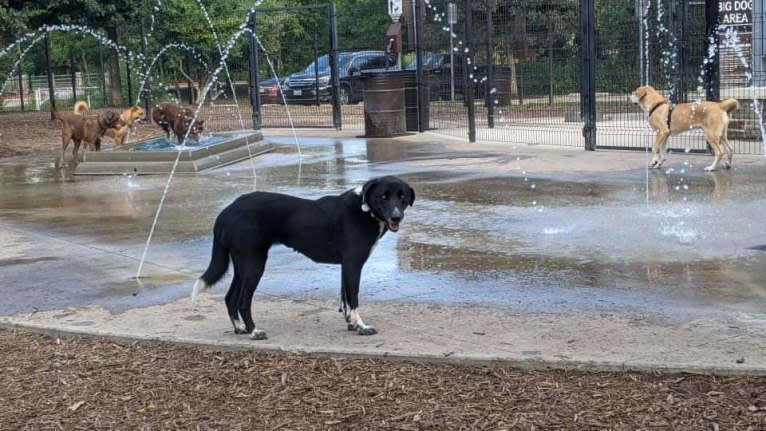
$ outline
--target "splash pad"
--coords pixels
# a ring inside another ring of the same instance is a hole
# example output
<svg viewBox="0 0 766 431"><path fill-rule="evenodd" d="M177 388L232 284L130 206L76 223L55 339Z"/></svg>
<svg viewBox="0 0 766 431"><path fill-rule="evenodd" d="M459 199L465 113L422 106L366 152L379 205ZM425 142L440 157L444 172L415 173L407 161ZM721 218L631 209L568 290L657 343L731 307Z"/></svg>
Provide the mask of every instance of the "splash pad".
<svg viewBox="0 0 766 431"><path fill-rule="evenodd" d="M200 138L199 142L190 141L184 145L177 145L163 137L150 139L98 152L86 152L84 159L75 169L74 175L169 174L173 169L174 162L178 161L175 171L179 173L193 173L238 162L271 151L275 146L264 140L262 134L254 131L239 131L228 133L218 133Z"/></svg>

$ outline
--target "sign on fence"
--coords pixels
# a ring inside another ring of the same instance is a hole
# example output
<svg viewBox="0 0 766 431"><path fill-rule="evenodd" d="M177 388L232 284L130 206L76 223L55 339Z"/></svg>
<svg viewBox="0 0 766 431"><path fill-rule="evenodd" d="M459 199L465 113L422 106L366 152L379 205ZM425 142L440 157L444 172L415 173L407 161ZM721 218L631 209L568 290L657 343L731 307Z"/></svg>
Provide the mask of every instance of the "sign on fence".
<svg viewBox="0 0 766 431"><path fill-rule="evenodd" d="M753 0L719 0L718 7L718 22L722 29L720 36L719 80L722 88L743 87L750 86L753 75Z"/></svg>
<svg viewBox="0 0 766 431"><path fill-rule="evenodd" d="M393 22L398 22L402 14L402 0L388 0L388 13L391 18Z"/></svg>

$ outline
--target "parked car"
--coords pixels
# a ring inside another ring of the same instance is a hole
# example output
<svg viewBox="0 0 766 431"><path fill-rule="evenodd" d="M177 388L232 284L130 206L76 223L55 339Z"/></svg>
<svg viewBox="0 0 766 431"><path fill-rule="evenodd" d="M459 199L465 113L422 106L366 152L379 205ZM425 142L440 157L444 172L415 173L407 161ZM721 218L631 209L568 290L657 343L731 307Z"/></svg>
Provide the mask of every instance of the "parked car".
<svg viewBox="0 0 766 431"><path fill-rule="evenodd" d="M393 70L398 69L395 63L384 51L359 51L355 52L338 52L339 98L340 104L358 103L362 101L363 95L362 72ZM285 79L283 88L288 104L332 103L332 91L330 68L328 55L323 55L310 64L302 71L290 75Z"/></svg>
<svg viewBox="0 0 766 431"><path fill-rule="evenodd" d="M430 53L423 55L423 67L424 73L429 84L430 94L430 100L450 100L452 92L451 88L450 59L449 53L441 54ZM463 58L461 54L454 54L454 91L456 99L463 99L464 90L463 73ZM406 70L416 70L417 66L417 59L414 59L406 68Z"/></svg>
<svg viewBox="0 0 766 431"><path fill-rule="evenodd" d="M260 81L258 85L259 89L260 99L262 104L280 104L284 103L282 93L284 79L271 78L266 80Z"/></svg>
<svg viewBox="0 0 766 431"><path fill-rule="evenodd" d="M430 100L450 100L452 92L450 78L450 53L430 53L424 55L423 68L430 91ZM461 53L456 53L452 56L454 60L454 96L456 100L464 100L465 88L463 63L464 59ZM487 65L476 65L472 67L473 93L474 100L485 98L487 69ZM493 85L496 89L496 98L508 99L510 88L500 88L503 82L510 83L510 69L503 65L493 65L494 79ZM417 58L406 67L407 70L417 70Z"/></svg>

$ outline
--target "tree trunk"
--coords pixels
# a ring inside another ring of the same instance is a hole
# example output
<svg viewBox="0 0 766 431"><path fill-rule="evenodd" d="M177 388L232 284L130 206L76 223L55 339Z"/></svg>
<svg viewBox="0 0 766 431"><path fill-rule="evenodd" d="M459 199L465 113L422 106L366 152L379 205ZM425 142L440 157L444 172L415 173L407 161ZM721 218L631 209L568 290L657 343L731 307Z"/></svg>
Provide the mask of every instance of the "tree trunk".
<svg viewBox="0 0 766 431"><path fill-rule="evenodd" d="M121 106L124 104L122 96L122 92L120 72L119 55L118 51L114 49L109 61L110 86L111 92L112 105ZM111 26L106 28L107 36L113 43L118 44L118 35L116 27Z"/></svg>

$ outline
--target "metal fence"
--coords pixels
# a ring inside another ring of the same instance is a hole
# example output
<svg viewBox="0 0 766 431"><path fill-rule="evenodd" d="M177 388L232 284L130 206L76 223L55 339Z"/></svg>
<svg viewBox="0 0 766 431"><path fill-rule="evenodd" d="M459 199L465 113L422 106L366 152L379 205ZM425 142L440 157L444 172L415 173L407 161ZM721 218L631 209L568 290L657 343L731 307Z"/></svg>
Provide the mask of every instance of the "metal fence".
<svg viewBox="0 0 766 431"><path fill-rule="evenodd" d="M606 0L461 1L453 3L435 0L430 2L421 19L424 23L425 55L440 58L452 53L453 64L443 58L441 69L430 70L426 76L442 84L429 86L433 90L439 87L438 96L430 95L430 125L441 132L463 137L512 143L587 146L589 128L593 132L591 145L603 148L646 148L654 137L642 112L628 101L629 94L639 85L650 84L677 103L736 97L742 102L742 108L734 113L730 131L737 153L762 153L761 118L756 103L764 97L764 16L762 2L735 1L643 0L636 1ZM707 146L701 133L693 132L670 139L671 148L703 152ZM463 89L473 85L475 129L467 117L471 115ZM445 91L445 72L456 78L457 91ZM589 102L594 109L589 123Z"/></svg>
<svg viewBox="0 0 766 431"><path fill-rule="evenodd" d="M758 102L764 98L765 21L761 3L742 0L483 0L433 0L425 2L404 1L403 34L403 53L398 67L413 69L419 40L424 73L419 97L426 101L428 129L461 138L524 144L546 144L585 147L643 149L650 144L654 134L640 109L627 101L630 94L638 85L649 84L677 103L737 97L743 106L733 114L730 136L738 153L762 153L763 147ZM339 126L330 122L330 99L309 106L263 107L263 125L286 126L289 117L296 126ZM703 134L693 131L670 140L671 150L707 151ZM340 105L341 127L360 128L363 124L363 104ZM315 38L313 51L310 37L295 48L309 55L307 64L329 52L326 35ZM357 46L344 39L342 30L337 41L340 50L380 49L380 45ZM283 70L282 77L297 71ZM382 25L379 34L386 33Z"/></svg>
<svg viewBox="0 0 766 431"><path fill-rule="evenodd" d="M434 0L403 1L401 53L392 56L386 35L390 22L382 9L362 16L324 4L284 8L257 8L251 25L258 38L243 39L239 49L249 61L229 62L227 77L220 76L204 111L221 128L254 124L265 127L328 127L356 129L364 128L364 98L352 76L361 71L350 67L354 55L386 59L385 68L415 70L419 51L423 78L418 93L428 130L465 139L529 145L543 144L593 148L647 148L654 135L640 109L627 101L631 91L641 84L650 84L677 103L737 97L743 106L733 113L729 134L737 153L763 153L761 105L766 98L766 22L763 2L746 0ZM105 71L111 59L111 52L100 47L54 71L54 95L63 101L86 97L95 106L115 104ZM152 99L195 103L212 67L193 57L176 56L160 60L151 74ZM28 48L28 60L9 70L2 94L2 110L32 109L47 109L42 46ZM120 63L123 103L135 103L140 85L137 70L125 61ZM670 146L678 150L706 151L703 135L694 131L671 139ZM374 30L362 35L353 31L360 20L372 21ZM257 84L251 81L256 70Z"/></svg>

